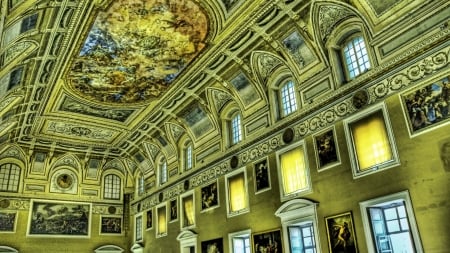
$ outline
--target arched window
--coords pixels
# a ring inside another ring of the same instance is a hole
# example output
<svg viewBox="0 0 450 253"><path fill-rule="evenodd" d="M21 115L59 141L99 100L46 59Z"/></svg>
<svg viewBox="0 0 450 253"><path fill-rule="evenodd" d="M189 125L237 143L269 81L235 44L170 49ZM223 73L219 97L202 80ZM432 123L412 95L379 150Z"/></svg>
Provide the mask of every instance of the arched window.
<svg viewBox="0 0 450 253"><path fill-rule="evenodd" d="M278 94L280 118L282 118L296 111L298 107L297 104L297 100L295 90L294 81L290 80L281 85L279 90L279 94Z"/></svg>
<svg viewBox="0 0 450 253"><path fill-rule="evenodd" d="M184 152L184 168L185 170L189 170L193 168L193 147L192 142L188 142L185 147Z"/></svg>
<svg viewBox="0 0 450 253"><path fill-rule="evenodd" d="M241 115L241 114L237 112L233 114L232 118L231 116L230 127L230 140L232 145L234 145L242 141L243 136L242 135Z"/></svg>
<svg viewBox="0 0 450 253"><path fill-rule="evenodd" d="M137 191L139 196L143 195L145 191L145 186L144 188L145 184L144 175L141 173L140 173L137 180Z"/></svg>
<svg viewBox="0 0 450 253"><path fill-rule="evenodd" d="M18 165L11 163L8 163L0 165L0 191L9 192L18 192L19 186L21 169Z"/></svg>
<svg viewBox="0 0 450 253"><path fill-rule="evenodd" d="M114 174L110 174L105 176L104 181L104 198L107 199L114 199L118 200L120 199L121 185L121 181L120 177Z"/></svg>
<svg viewBox="0 0 450 253"><path fill-rule="evenodd" d="M348 81L353 79L370 68L370 63L369 58L364 39L359 33L357 36L352 36L347 39L342 47L343 61L345 68Z"/></svg>
<svg viewBox="0 0 450 253"><path fill-rule="evenodd" d="M158 176L159 181L159 185L162 185L168 181L167 163L166 159L163 157L161 157L159 161L158 166L159 178Z"/></svg>

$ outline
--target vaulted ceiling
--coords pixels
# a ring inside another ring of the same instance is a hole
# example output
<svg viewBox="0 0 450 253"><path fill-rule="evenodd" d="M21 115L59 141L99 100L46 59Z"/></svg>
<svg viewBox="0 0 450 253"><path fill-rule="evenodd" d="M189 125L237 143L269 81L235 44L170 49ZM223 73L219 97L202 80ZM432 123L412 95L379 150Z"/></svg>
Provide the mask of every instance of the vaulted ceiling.
<svg viewBox="0 0 450 253"><path fill-rule="evenodd" d="M31 156L38 154L73 153L86 161L93 159L105 161L120 157L138 164L145 160L153 160L160 151L171 161L177 160L177 146L180 139L186 137L192 140L196 147L207 153L212 150L210 143L219 143L223 140L220 114L228 104L233 103L240 109L247 121L258 121L251 115L265 107L269 119L267 87L271 72L288 73L296 79L316 84L322 81L313 79L318 73L326 71L327 61L323 49L331 28L344 17L359 17L358 12L344 1L318 1L312 9L311 1L219 0L7 0L1 1L0 40L0 145L11 143L19 146ZM387 10L394 11L407 6L410 10L418 6L407 1L386 1L364 0L355 4L369 16L373 34L389 21L391 15L383 15ZM306 95L302 97L302 105L311 104L313 99ZM267 127L268 118L260 127ZM319 108L320 103L311 105Z"/></svg>

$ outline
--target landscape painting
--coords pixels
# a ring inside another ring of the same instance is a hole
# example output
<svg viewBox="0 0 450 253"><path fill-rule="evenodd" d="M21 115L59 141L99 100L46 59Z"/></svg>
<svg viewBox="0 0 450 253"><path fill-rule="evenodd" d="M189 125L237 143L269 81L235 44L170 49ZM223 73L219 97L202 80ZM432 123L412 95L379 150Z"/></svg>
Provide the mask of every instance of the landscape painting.
<svg viewBox="0 0 450 253"><path fill-rule="evenodd" d="M29 221L27 235L32 236L49 236L56 237L54 236L69 237L90 237L91 208L91 204L85 203L54 201L42 201L32 200L31 205Z"/></svg>

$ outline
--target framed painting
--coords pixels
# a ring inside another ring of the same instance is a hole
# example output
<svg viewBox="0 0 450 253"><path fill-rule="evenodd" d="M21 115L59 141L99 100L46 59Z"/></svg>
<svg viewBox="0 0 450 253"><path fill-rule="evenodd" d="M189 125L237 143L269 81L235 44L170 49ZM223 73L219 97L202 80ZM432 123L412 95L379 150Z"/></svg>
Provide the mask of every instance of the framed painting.
<svg viewBox="0 0 450 253"><path fill-rule="evenodd" d="M412 137L432 129L436 127L445 125L450 122L450 90L449 77L445 77L420 86L417 86L400 95L405 115L408 125L410 136Z"/></svg>
<svg viewBox="0 0 450 253"><path fill-rule="evenodd" d="M282 241L281 230L279 229L274 229L276 230L267 231L259 233L254 233L252 236L253 252L255 253L276 252L283 252L282 245Z"/></svg>
<svg viewBox="0 0 450 253"><path fill-rule="evenodd" d="M152 229L153 227L153 214L152 209L151 209L146 212L146 230Z"/></svg>
<svg viewBox="0 0 450 253"><path fill-rule="evenodd" d="M0 233L13 233L15 232L18 214L17 212L13 211L12 212L8 211L1 211L0 214Z"/></svg>
<svg viewBox="0 0 450 253"><path fill-rule="evenodd" d="M342 214L326 217L325 219L328 238L329 252L332 253L339 253L343 252L348 253L354 253L358 252L355 234L353 221L351 212L342 213Z"/></svg>
<svg viewBox="0 0 450 253"><path fill-rule="evenodd" d="M217 180L212 183L206 186L201 188L201 196L202 200L201 205L202 207L202 211L209 209L214 208L219 206L218 193L218 184Z"/></svg>
<svg viewBox="0 0 450 253"><path fill-rule="evenodd" d="M178 219L178 208L177 199L174 199L169 202L170 208L169 213L170 211L170 215L169 218L170 218L170 222L175 221Z"/></svg>
<svg viewBox="0 0 450 253"><path fill-rule="evenodd" d="M101 216L100 219L100 234L105 235L122 235L122 229L123 225L122 216L115 215L113 216Z"/></svg>
<svg viewBox="0 0 450 253"><path fill-rule="evenodd" d="M201 242L201 252L204 253L223 253L223 240L222 238L219 238L211 240Z"/></svg>
<svg viewBox="0 0 450 253"><path fill-rule="evenodd" d="M92 208L90 203L55 201L31 200L31 205L28 222L27 236L40 236L63 237L90 237L91 213Z"/></svg>
<svg viewBox="0 0 450 253"><path fill-rule="evenodd" d="M269 165L267 158L262 159L264 160L257 161L254 165L254 175L255 181L254 179L255 185L255 194L263 192L271 189Z"/></svg>
<svg viewBox="0 0 450 253"><path fill-rule="evenodd" d="M317 167L319 172L340 164L340 158L334 126L329 128L328 128L321 132L313 136L313 140L315 152Z"/></svg>

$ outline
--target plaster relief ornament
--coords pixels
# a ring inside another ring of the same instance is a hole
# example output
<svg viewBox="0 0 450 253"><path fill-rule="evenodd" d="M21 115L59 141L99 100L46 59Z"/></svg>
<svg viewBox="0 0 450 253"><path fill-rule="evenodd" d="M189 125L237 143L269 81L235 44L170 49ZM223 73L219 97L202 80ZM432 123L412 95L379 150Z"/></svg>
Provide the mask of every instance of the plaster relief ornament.
<svg viewBox="0 0 450 253"><path fill-rule="evenodd" d="M86 98L99 102L122 104L127 103L136 103L153 100L160 97L181 72L199 53L205 46L205 40L208 30L208 20L201 7L191 0L168 0L163 2L158 0L119 0L113 2L105 12L99 12L85 41L78 56L74 59L68 77L69 86L77 93Z"/></svg>

